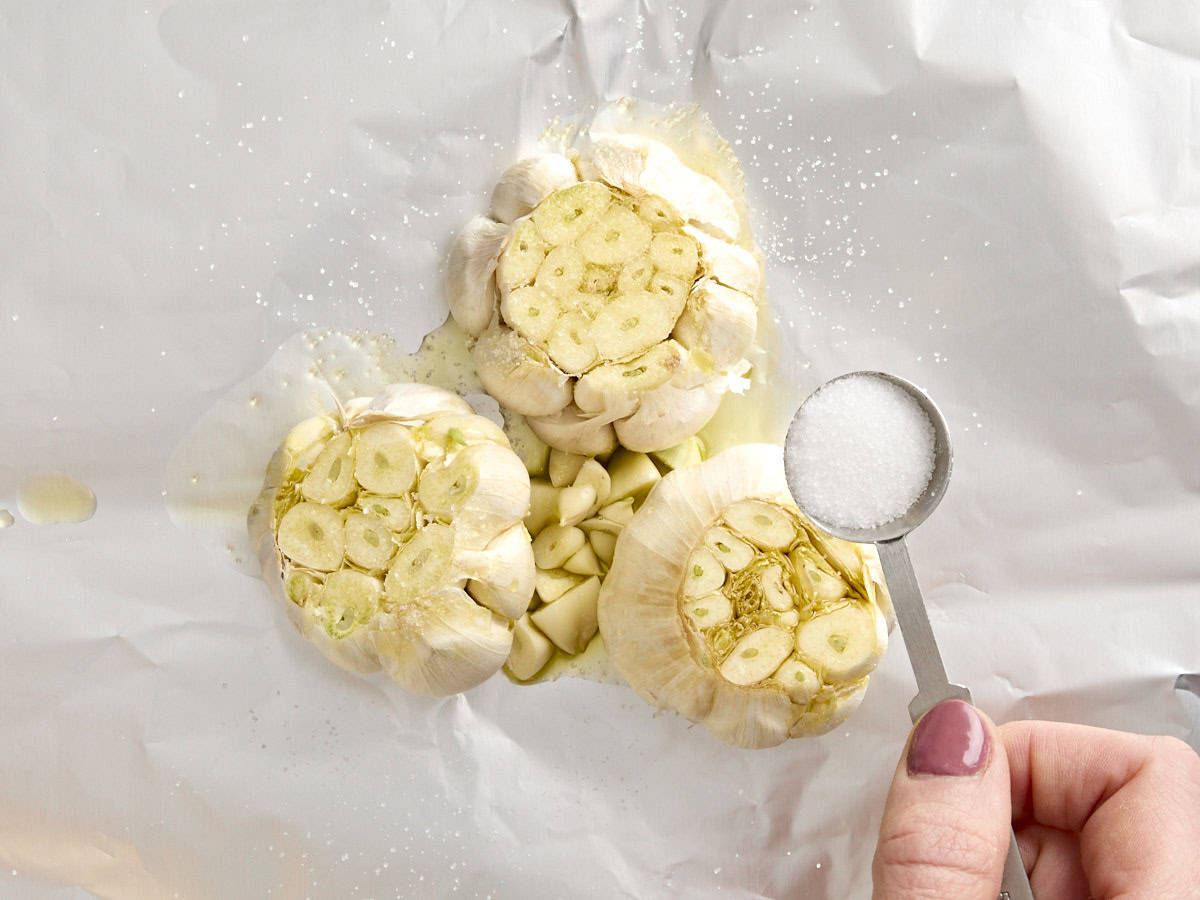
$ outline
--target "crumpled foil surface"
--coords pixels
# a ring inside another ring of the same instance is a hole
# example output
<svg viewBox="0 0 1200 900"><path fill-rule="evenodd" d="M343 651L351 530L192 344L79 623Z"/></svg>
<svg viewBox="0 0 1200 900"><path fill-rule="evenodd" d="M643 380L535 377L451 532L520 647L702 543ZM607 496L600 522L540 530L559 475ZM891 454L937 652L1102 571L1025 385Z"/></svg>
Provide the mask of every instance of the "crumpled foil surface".
<svg viewBox="0 0 1200 900"><path fill-rule="evenodd" d="M865 367L893 372L925 387L952 423L955 478L939 510L908 542L949 672L996 721L1037 716L1200 739L1200 456L1200 20L1192 3L898 2L744 3L191 0L49 4L0 1L0 503L15 513L18 484L39 469L62 469L94 488L100 507L86 524L0 529L0 896L29 897L867 898L875 831L891 773L907 736L912 677L898 633L859 712L834 734L755 752L729 748L673 714L654 714L627 687L571 677L523 688L498 677L466 694L435 702L333 668L296 635L240 550L239 518L288 419L320 404L315 386L296 386L338 334L392 334L399 355L445 319L440 277L453 230L485 205L493 181L555 118L570 119L620 95L701 106L741 159L780 349L772 379L794 404L830 376ZM232 470L206 470L208 506L189 505L186 473L198 428L239 450Z"/></svg>

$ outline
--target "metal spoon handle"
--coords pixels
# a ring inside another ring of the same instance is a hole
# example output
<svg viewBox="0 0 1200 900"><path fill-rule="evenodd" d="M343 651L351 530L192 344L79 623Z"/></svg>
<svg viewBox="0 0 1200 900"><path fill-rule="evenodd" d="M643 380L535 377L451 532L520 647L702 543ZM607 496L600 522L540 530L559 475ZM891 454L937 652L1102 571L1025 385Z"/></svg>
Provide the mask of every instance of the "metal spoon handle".
<svg viewBox="0 0 1200 900"><path fill-rule="evenodd" d="M924 601L913 571L904 539L900 538L876 543L887 586L910 660L919 692L909 704L910 717L914 723L926 712L938 703L947 699L958 699L971 703L971 695L966 687L949 682L928 618Z"/></svg>
<svg viewBox="0 0 1200 900"><path fill-rule="evenodd" d="M876 543L885 579L914 673L918 692L909 705L910 718L914 723L934 706L945 699L957 699L971 703L970 693L967 687L949 682L932 630L923 598L913 570L904 539L900 538ZM1000 900L1034 900L1015 839L1015 834L1010 833L1010 842L1003 873Z"/></svg>

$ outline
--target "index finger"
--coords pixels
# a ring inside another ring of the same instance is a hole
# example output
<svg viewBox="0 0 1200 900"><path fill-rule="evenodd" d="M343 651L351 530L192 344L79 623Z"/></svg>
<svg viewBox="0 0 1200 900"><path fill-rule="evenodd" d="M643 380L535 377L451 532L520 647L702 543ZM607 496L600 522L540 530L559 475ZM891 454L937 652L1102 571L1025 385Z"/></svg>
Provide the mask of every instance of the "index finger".
<svg viewBox="0 0 1200 900"><path fill-rule="evenodd" d="M1101 897L1127 893L1139 896L1190 896L1200 882L1200 863L1193 848L1200 847L1200 758L1185 743L1169 737L1137 735L1073 724L1044 722L1015 722L998 729L1008 757L1014 823L1031 822L1079 834L1081 858L1093 896Z"/></svg>

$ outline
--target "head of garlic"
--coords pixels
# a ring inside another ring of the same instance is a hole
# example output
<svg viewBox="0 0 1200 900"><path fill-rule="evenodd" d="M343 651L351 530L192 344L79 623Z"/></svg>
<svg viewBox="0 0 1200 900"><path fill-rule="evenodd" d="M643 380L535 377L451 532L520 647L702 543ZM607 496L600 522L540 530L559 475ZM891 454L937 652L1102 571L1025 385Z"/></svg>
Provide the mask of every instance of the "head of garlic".
<svg viewBox="0 0 1200 900"><path fill-rule="evenodd" d="M870 674L886 648L891 610L872 548L850 544L816 531L798 512L787 493L780 447L749 443L728 449L700 464L667 474L621 533L599 600L599 627L612 662L641 697L659 708L673 709L732 744L753 749L776 745L791 737L824 733L846 719L861 701Z"/></svg>
<svg viewBox="0 0 1200 900"><path fill-rule="evenodd" d="M489 215L474 217L458 235L449 258L446 286L452 316L475 339L475 364L484 387L510 410L523 414L536 434L553 448L584 455L604 454L619 444L636 451L654 451L677 445L701 429L714 414L724 392L742 387L756 333L763 272L740 206L718 180L691 167L662 140L618 130L610 115L565 153L545 152L519 161L504 173L494 192Z"/></svg>
<svg viewBox="0 0 1200 900"><path fill-rule="evenodd" d="M407 690L438 697L468 689L494 674L506 661L512 642L512 622L524 613L532 597L535 573L531 541L523 523L531 499L528 474L501 429L451 392L421 384L397 384L377 398L355 398L340 408L338 416L317 416L295 425L271 461L263 490L250 511L249 526L268 584L284 603L299 631L335 663L360 673L382 669Z"/></svg>

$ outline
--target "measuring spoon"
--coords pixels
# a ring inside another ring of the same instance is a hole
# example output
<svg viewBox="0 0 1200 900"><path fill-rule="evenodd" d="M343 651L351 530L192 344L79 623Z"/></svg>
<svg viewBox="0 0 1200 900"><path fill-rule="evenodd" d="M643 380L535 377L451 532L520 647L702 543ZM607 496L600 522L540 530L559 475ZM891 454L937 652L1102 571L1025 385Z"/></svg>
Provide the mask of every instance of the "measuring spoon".
<svg viewBox="0 0 1200 900"><path fill-rule="evenodd" d="M794 453L787 452L799 441L803 403L792 420L785 442L785 474L789 489L802 512L819 528L833 536L857 543L872 543L876 546L889 592L919 690L907 708L914 723L934 706L946 699L957 699L971 703L970 692L966 687L949 681L931 628L923 598L913 570L904 537L924 521L939 503L947 488L952 467L952 455L947 426L939 409L925 393L906 380L883 372L861 371L839 376L817 389L847 378L876 379L899 387L915 401L930 421L934 432L934 463L931 476L923 491L907 510L892 520L873 527L847 527L823 520L805 508L797 486L802 483L802 474L793 468ZM1000 900L1034 900L1014 836L1010 834L1010 844L1003 875Z"/></svg>

